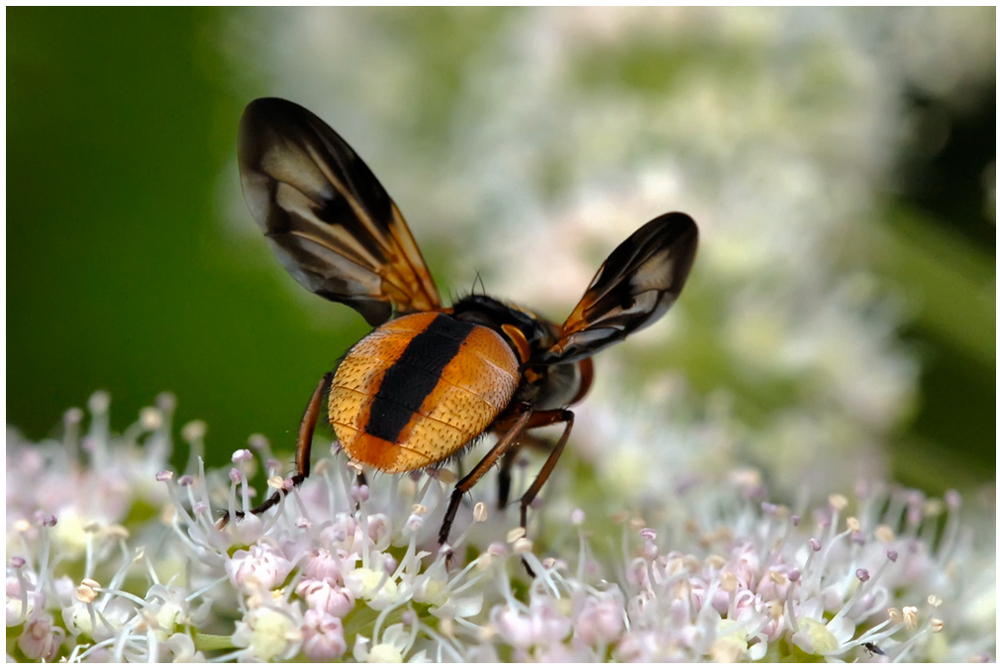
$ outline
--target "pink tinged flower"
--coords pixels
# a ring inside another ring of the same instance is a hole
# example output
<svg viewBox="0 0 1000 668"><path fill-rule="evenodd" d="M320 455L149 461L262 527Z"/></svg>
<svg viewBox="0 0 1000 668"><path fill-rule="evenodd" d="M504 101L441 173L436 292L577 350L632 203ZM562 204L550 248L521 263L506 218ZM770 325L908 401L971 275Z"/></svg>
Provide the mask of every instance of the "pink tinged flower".
<svg viewBox="0 0 1000 668"><path fill-rule="evenodd" d="M572 649L562 644L554 644L546 647L536 648L532 653L531 661L541 663L558 663L565 664L582 662L581 658L573 653Z"/></svg>
<svg viewBox="0 0 1000 668"><path fill-rule="evenodd" d="M328 578L339 584L343 584L343 578L341 568L341 561L327 549L321 548L315 553L309 556L306 561L304 567L304 573L308 578L321 579Z"/></svg>
<svg viewBox="0 0 1000 668"><path fill-rule="evenodd" d="M355 608L355 598L352 592L340 586L331 578L316 579L312 578L303 578L296 587L295 592L303 597L311 610L321 611L333 616L342 618Z"/></svg>
<svg viewBox="0 0 1000 668"><path fill-rule="evenodd" d="M237 449L233 454L231 460L234 463L242 463L250 461L253 459L253 455L251 451L247 449Z"/></svg>
<svg viewBox="0 0 1000 668"><path fill-rule="evenodd" d="M616 661L626 663L647 663L661 659L658 639L655 633L651 631L635 631L626 635L615 647L612 656Z"/></svg>
<svg viewBox="0 0 1000 668"><path fill-rule="evenodd" d="M266 545L257 544L250 547L250 551L238 550L226 564L226 571L233 585L248 593L262 589L267 590L273 589L284 581L290 572L293 565L280 552Z"/></svg>
<svg viewBox="0 0 1000 668"><path fill-rule="evenodd" d="M753 544L747 544L734 550L734 555L733 571L740 583L748 587L753 588L756 584L757 574L760 568L760 559Z"/></svg>
<svg viewBox="0 0 1000 668"><path fill-rule="evenodd" d="M330 661L338 658L346 652L347 643L344 637L343 625L340 618L320 610L312 609L306 611L302 628L302 651L311 661Z"/></svg>
<svg viewBox="0 0 1000 668"><path fill-rule="evenodd" d="M374 549L381 551L388 549L390 540L393 533L393 528L390 520L384 513L368 515L368 537Z"/></svg>
<svg viewBox="0 0 1000 668"><path fill-rule="evenodd" d="M524 649L534 646L550 646L560 642L568 636L572 628L572 621L560 613L555 606L555 602L546 598L537 598L532 601L530 609L526 613L514 610L509 605L499 610L494 619L494 624L498 630L514 647Z"/></svg>
<svg viewBox="0 0 1000 668"><path fill-rule="evenodd" d="M51 660L55 655L65 636L65 631L58 627L54 626L52 618L47 614L30 619L25 623L22 633L17 639L18 646L27 657L33 660Z"/></svg>
<svg viewBox="0 0 1000 668"><path fill-rule="evenodd" d="M659 554L658 548L655 542L656 538L656 534L655 530L649 528L645 528L640 531L640 535L644 541L644 555L647 559L652 560L656 559Z"/></svg>
<svg viewBox="0 0 1000 668"><path fill-rule="evenodd" d="M568 636L572 629L572 621L557 610L555 605L555 601L543 598L541 604L535 604L534 600L531 607L532 619L534 624L539 645L547 645L560 642Z"/></svg>
<svg viewBox="0 0 1000 668"><path fill-rule="evenodd" d="M41 599L42 595L35 590L24 571L25 560L20 557L13 557L10 561L14 575L7 575L6 582L6 602L5 606L7 627L14 626L22 622L34 607L35 599Z"/></svg>
<svg viewBox="0 0 1000 668"><path fill-rule="evenodd" d="M727 612L731 601L731 593L720 587L716 587L713 592L711 602L710 600L711 607L719 613L723 614ZM707 585L702 585L702 595L704 595L704 587ZM735 581L735 577L732 577L733 581Z"/></svg>
<svg viewBox="0 0 1000 668"><path fill-rule="evenodd" d="M528 615L508 606L501 609L497 608L493 611L493 624L501 637L515 648L526 649L534 643L534 627Z"/></svg>
<svg viewBox="0 0 1000 668"><path fill-rule="evenodd" d="M330 551L335 551L342 559L355 552L355 540L358 529L358 524L356 520L346 513L337 513L332 523L321 531L320 536L321 542L329 547Z"/></svg>
<svg viewBox="0 0 1000 668"><path fill-rule="evenodd" d="M631 563L626 573L626 580L628 584L637 589L647 589L651 586L648 569L648 562L642 558L635 558Z"/></svg>
<svg viewBox="0 0 1000 668"><path fill-rule="evenodd" d="M763 601L779 600L784 600L787 596L788 586L790 579L787 572L787 567L783 565L776 565L765 573L757 589L757 593Z"/></svg>
<svg viewBox="0 0 1000 668"><path fill-rule="evenodd" d="M576 618L574 627L575 635L591 646L595 647L617 641L624 629L624 609L621 603L609 597L600 599L588 598Z"/></svg>
<svg viewBox="0 0 1000 668"><path fill-rule="evenodd" d="M419 531L423 524L424 519L422 514L414 512L416 513L411 513L404 526L403 535L409 536L415 534Z"/></svg>
<svg viewBox="0 0 1000 668"><path fill-rule="evenodd" d="M351 499L357 503L362 503L369 500L370 496L370 488L366 485L357 485L351 488Z"/></svg>
<svg viewBox="0 0 1000 668"><path fill-rule="evenodd" d="M26 606L26 598L22 599L20 585L16 578L9 576L6 579L6 600L5 604L6 620L6 626L9 627L17 625Z"/></svg>

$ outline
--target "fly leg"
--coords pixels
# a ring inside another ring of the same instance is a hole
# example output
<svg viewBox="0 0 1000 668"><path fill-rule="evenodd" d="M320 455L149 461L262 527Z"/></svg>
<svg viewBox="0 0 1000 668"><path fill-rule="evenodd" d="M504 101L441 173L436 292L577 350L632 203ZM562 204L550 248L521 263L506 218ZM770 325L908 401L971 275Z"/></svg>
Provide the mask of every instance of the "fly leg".
<svg viewBox="0 0 1000 668"><path fill-rule="evenodd" d="M501 460L498 481L498 497L497 506L501 511L508 505L512 474L512 470L517 461L522 445L518 443L508 449Z"/></svg>
<svg viewBox="0 0 1000 668"><path fill-rule="evenodd" d="M574 412L564 409L558 409L536 413L531 428L560 423L564 423L565 427L562 434L546 460L536 479L520 499L520 524L526 531L527 509L534 500L541 488L548 479L564 448L571 432L574 420Z"/></svg>
<svg viewBox="0 0 1000 668"><path fill-rule="evenodd" d="M526 431L534 426L529 424L522 432L518 440L505 454L500 465L498 481L498 508L501 510L505 509L509 501L510 488L512 480L512 472L516 464L520 461L518 457L523 448L529 448L550 453L554 447L552 442L546 438L538 437Z"/></svg>
<svg viewBox="0 0 1000 668"><path fill-rule="evenodd" d="M331 383L333 376L332 372L324 375L315 390L307 406L300 424L296 449L296 473L291 479L293 488L301 484L310 474L310 465L313 436L321 409L323 395ZM276 505L290 490L282 489L277 491L262 503L249 512L257 516ZM225 527L231 519L227 511L217 524L220 529ZM238 510L235 514L237 519L241 518L246 514Z"/></svg>
<svg viewBox="0 0 1000 668"><path fill-rule="evenodd" d="M516 406L513 413L516 417L513 424L493 447L469 473L457 483L453 491L439 534L439 544L446 543L459 506L463 495L468 492L505 453L517 439L518 435L524 430L533 414L531 406L525 402Z"/></svg>
<svg viewBox="0 0 1000 668"><path fill-rule="evenodd" d="M525 430L560 423L566 424L562 435L550 453L536 479L520 499L520 525L526 530L527 510L550 475L558 460L570 435L575 414L568 410L560 409L534 412L529 404L523 403L517 406L509 419L514 423L503 432L501 438L487 454L454 488L439 535L439 544L444 544L447 540L463 495L469 491L497 461L501 461L501 500L509 493L510 468L519 447L517 439ZM525 563L528 574L534 577L532 569Z"/></svg>

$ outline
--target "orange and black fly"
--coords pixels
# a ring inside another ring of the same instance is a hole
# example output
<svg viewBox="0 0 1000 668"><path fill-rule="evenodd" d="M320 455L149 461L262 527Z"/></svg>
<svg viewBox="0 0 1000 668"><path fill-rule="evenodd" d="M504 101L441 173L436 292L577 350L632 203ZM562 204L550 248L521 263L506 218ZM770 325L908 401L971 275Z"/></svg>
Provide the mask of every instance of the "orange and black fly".
<svg viewBox="0 0 1000 668"><path fill-rule="evenodd" d="M533 483L520 498L520 526L526 526L526 512L558 460L570 435L575 414L567 408L584 398L593 377L592 355L656 321L675 302L683 287L695 257L699 230L686 213L667 213L648 222L617 247L605 261L568 319L561 326L521 307L476 293L445 307L420 252L398 208L363 161L337 133L311 112L290 101L266 97L247 105L239 130L239 162L245 199L282 265L306 288L324 298L352 306L375 329L349 349L335 370L323 376L309 401L297 437L295 486L309 476L313 432L324 408L343 450L354 460L379 471L394 473L425 469L452 458L483 434L494 433L498 440L481 461L455 485L438 538L445 543L462 498L494 464L500 467L500 505L507 504L512 464L526 430L562 423L563 431ZM252 511L259 514L277 503L284 493L280 490Z"/></svg>

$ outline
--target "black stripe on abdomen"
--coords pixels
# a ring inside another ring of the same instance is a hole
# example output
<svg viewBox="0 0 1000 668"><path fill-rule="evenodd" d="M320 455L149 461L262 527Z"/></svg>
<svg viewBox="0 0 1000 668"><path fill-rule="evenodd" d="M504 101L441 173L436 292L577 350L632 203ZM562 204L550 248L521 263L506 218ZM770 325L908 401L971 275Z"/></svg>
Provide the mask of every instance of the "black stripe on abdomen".
<svg viewBox="0 0 1000 668"><path fill-rule="evenodd" d="M461 345L473 330L474 325L458 321L444 314L438 314L426 329L411 340L400 356L387 370L372 403L366 432L391 443L396 443L401 432L437 385L444 369L457 354Z"/></svg>

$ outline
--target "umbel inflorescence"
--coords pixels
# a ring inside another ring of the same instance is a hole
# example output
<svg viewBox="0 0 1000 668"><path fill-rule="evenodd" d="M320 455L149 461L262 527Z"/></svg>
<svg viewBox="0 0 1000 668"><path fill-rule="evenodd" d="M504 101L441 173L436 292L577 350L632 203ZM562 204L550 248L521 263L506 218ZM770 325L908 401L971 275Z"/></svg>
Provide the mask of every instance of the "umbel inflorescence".
<svg viewBox="0 0 1000 668"><path fill-rule="evenodd" d="M536 511L545 521L523 533L514 517L496 511L487 491L463 508L449 544L438 550L435 534L455 475L446 468L416 476L370 476L363 486L342 454L319 462L314 475L272 512L218 528L220 513L254 506L249 477L262 461L272 490L289 485L265 438L251 438L251 448L234 452L230 470L206 470L200 458L206 428L196 421L181 430L193 453L185 471L170 471L172 397L164 395L120 436L108 429L108 397L100 392L91 398L89 422L80 410L67 411L63 442L28 443L9 429L7 452L7 659L165 661L210 658L218 660L508 661L814 660L991 660L995 649L993 572L959 523L960 496L930 499L913 490L875 484L797 511L769 502L759 473L742 469L663 490L663 513L587 516L579 509L557 518L557 504Z"/></svg>

